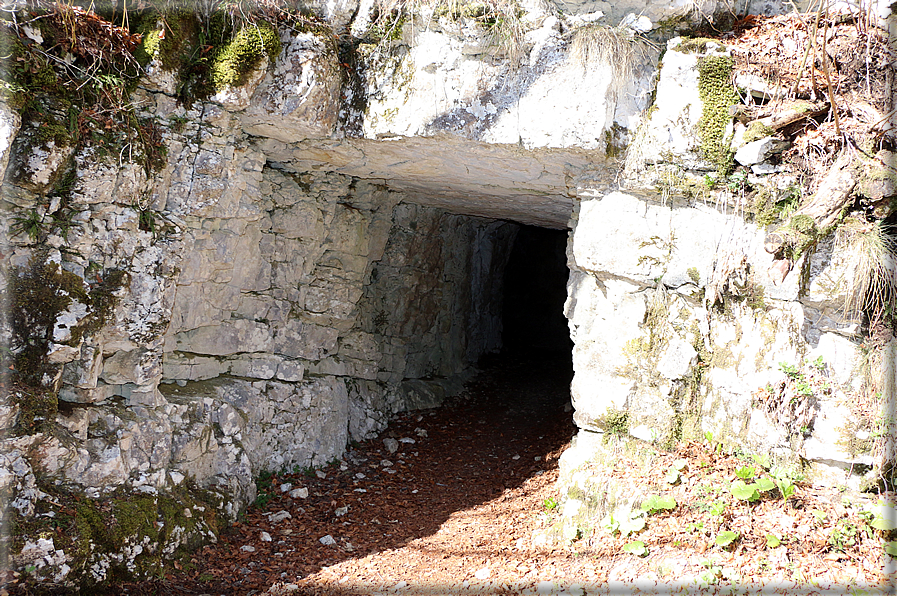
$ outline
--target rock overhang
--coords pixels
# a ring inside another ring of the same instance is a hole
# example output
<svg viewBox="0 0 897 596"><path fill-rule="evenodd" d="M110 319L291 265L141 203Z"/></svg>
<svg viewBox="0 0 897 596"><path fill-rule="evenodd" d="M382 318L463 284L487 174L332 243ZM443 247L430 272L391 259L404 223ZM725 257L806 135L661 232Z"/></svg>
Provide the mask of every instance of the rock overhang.
<svg viewBox="0 0 897 596"><path fill-rule="evenodd" d="M576 148L525 149L519 146L483 143L451 135L421 137L309 139L287 144L270 138L257 138L257 145L272 166L299 173L325 170L380 183L390 190L404 192L408 201L460 214L506 220L553 229L568 229L577 187L587 178L592 189L597 185L611 188L618 166L602 155Z"/></svg>

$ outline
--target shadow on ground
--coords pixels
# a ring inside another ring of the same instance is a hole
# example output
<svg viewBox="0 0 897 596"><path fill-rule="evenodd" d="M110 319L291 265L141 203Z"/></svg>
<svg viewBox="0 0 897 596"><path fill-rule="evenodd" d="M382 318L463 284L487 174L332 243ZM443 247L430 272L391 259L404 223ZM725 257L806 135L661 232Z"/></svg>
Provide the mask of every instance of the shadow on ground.
<svg viewBox="0 0 897 596"><path fill-rule="evenodd" d="M277 582L291 582L342 561L400 547L412 540L433 534L451 514L483 504L554 464L545 461L548 453L557 451L571 439L574 429L568 403L572 366L569 352L523 356L519 353L492 357L480 363L481 372L459 396L440 408L401 414L378 438L350 446L341 464L323 469L324 479L312 472L276 475L266 480L260 507L254 507L214 545L208 546L163 579L113 586L112 594L191 594L228 595L261 593ZM298 488L308 489L308 498L290 497L289 491ZM398 442L398 450L391 454L383 441L388 437ZM291 484L285 493L280 487Z"/></svg>

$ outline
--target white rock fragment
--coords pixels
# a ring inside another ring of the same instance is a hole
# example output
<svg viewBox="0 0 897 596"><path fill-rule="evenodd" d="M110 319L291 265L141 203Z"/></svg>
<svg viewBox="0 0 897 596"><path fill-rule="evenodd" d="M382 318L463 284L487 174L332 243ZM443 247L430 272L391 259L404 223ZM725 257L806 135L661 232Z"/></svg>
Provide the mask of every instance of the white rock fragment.
<svg viewBox="0 0 897 596"><path fill-rule="evenodd" d="M283 510L269 515L268 518L269 522L274 523L278 523L292 517L288 511Z"/></svg>
<svg viewBox="0 0 897 596"><path fill-rule="evenodd" d="M428 434L426 430L422 428L419 427L414 430L415 434L419 437L424 438L428 437Z"/></svg>
<svg viewBox="0 0 897 596"><path fill-rule="evenodd" d="M262 531L260 534L260 540L264 542L269 542L273 541L271 536L268 532Z"/></svg>
<svg viewBox="0 0 897 596"><path fill-rule="evenodd" d="M395 439L389 438L384 438L383 442L386 449L390 454L394 453L398 450L399 444Z"/></svg>
<svg viewBox="0 0 897 596"><path fill-rule="evenodd" d="M414 439L406 437L407 438L403 438L399 439L399 442L402 443L409 444L413 444L417 442Z"/></svg>
<svg viewBox="0 0 897 596"><path fill-rule="evenodd" d="M380 461L380 465L386 468L391 467L395 464L389 460L384 459Z"/></svg>
<svg viewBox="0 0 897 596"><path fill-rule="evenodd" d="M253 546L249 545L242 545L240 549L241 551L251 553L251 552L255 552L256 550Z"/></svg>
<svg viewBox="0 0 897 596"><path fill-rule="evenodd" d="M285 483L280 485L280 489L282 493L286 493L291 491L292 487L292 483Z"/></svg>
<svg viewBox="0 0 897 596"><path fill-rule="evenodd" d="M320 538L319 541L322 545L327 546L335 545L336 541L332 536L328 534Z"/></svg>
<svg viewBox="0 0 897 596"><path fill-rule="evenodd" d="M341 507L335 509L334 513L336 517L341 517L346 515L349 509L349 505Z"/></svg>
<svg viewBox="0 0 897 596"><path fill-rule="evenodd" d="M776 153L780 153L789 146L788 142L777 139L773 137L767 137L747 143L737 150L735 156L735 160L742 165L748 166L761 163Z"/></svg>
<svg viewBox="0 0 897 596"><path fill-rule="evenodd" d="M304 499L308 497L309 493L307 488L297 488L290 491L289 496L292 498L299 498Z"/></svg>

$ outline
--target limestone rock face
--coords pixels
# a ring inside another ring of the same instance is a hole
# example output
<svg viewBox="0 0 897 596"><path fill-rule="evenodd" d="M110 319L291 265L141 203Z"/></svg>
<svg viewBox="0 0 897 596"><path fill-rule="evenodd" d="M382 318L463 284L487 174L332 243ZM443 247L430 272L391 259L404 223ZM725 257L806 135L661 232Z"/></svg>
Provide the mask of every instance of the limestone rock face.
<svg viewBox="0 0 897 596"><path fill-rule="evenodd" d="M299 32L284 39L284 49L276 61L272 73L268 74L250 99L237 106L247 108L242 115L243 127L248 134L271 137L284 142L295 142L310 138L327 138L336 131L341 89L341 75L336 49L332 40L311 32Z"/></svg>
<svg viewBox="0 0 897 596"><path fill-rule="evenodd" d="M433 407L460 391L480 356L501 349L503 274L520 224L570 230L566 314L574 347L573 418L582 431L563 463L571 485L601 489L607 478L582 467L591 456L608 456L601 434L610 428L630 440L663 444L708 433L786 462L804 458L821 479L859 483L850 466L868 464L868 456L842 447L864 431L840 424L859 385L860 325L841 316L856 263L846 236L822 238L787 263L765 252L765 229L745 216L746 207L721 190L699 192L695 184L716 167L701 156L696 128L703 111L696 68L701 57L726 55L718 45L670 43L658 73L656 51L638 41L640 34L664 40L699 16L693 3L559 2L560 14L525 1L516 44L503 46L474 16L441 14L424 7L390 37L371 41L371 1L315 2L326 23L307 31L281 31L282 55L252 72L244 85L186 105L175 100L177 79L153 61L131 98L137 117L152 123L164 153L151 167L87 144L51 138L0 101L0 162L6 173L0 212L0 289L12 315L0 319L5 354L25 361L44 401L0 404L0 489L9 491L13 514L30 519L59 486L120 512L136 497L148 519L164 519L166 531L145 527L101 553L37 535L28 537L14 564L32 566L49 583L103 582L117 572L136 573L150 551L169 557L185 544L214 539L214 519L233 520L255 497L254 478L266 471L321 465L341 455L348 441L372 438L401 410ZM876 169L860 182L882 211L889 204L893 184ZM582 39L607 43L613 33L623 60L582 49ZM795 391L797 375L821 389L810 398ZM774 13L780 5L753 1L756 12ZM334 35L348 31L357 37L338 49ZM580 502L564 513L571 520L586 510ZM778 189L795 181L750 182ZM610 497L623 503L632 496L616 488ZM701 19L714 16L714 4L702 6ZM629 144L625 173L619 154Z"/></svg>

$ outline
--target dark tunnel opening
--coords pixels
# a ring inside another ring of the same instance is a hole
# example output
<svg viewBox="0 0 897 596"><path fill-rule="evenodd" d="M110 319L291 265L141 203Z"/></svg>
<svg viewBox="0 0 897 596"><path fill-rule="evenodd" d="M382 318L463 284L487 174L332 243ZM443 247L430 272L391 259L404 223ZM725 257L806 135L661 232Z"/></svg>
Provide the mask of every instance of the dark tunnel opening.
<svg viewBox="0 0 897 596"><path fill-rule="evenodd" d="M567 292L566 287L569 274L566 253L568 231L528 226L521 226L516 236L504 271L502 307L502 348L500 353L482 359L479 367L508 389L499 400L515 411L547 421L551 419L562 425L562 420L570 418L570 386L573 376L572 350L573 346L564 309Z"/></svg>
<svg viewBox="0 0 897 596"><path fill-rule="evenodd" d="M568 275L566 249L568 232L531 226L521 226L515 240L505 271L504 284L502 345L504 353L517 356L536 354L571 358L573 345L564 311Z"/></svg>

